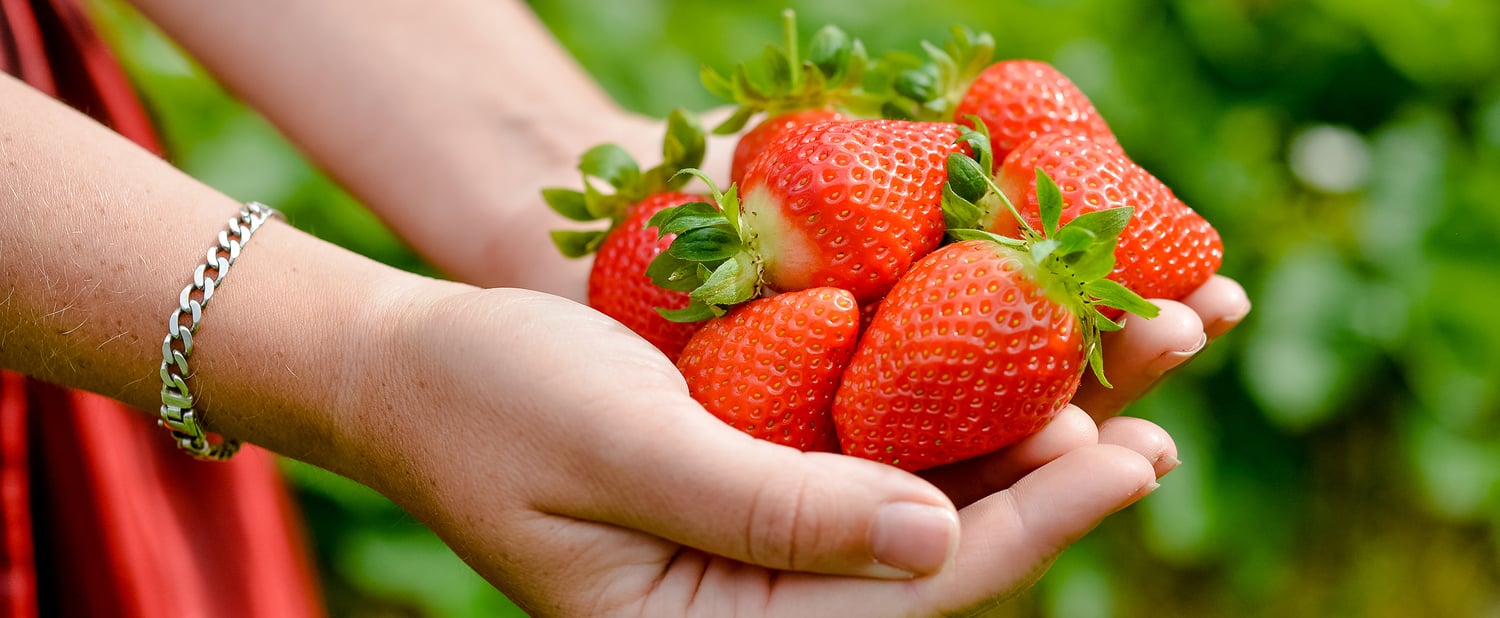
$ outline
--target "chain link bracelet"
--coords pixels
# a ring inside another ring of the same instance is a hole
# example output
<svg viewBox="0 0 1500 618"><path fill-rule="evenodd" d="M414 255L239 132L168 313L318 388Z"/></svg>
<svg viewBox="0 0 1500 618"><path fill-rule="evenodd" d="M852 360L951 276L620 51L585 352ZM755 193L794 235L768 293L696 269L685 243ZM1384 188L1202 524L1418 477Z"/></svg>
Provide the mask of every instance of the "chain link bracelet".
<svg viewBox="0 0 1500 618"><path fill-rule="evenodd" d="M228 220L227 229L219 232L218 245L208 250L205 263L199 265L193 273L193 281L181 291L178 305L169 318L167 335L162 344L162 363L160 369L162 384L159 426L166 428L182 450L197 459L209 461L223 461L233 456L240 447L240 441L211 435L204 430L194 409L195 401L185 382L190 375L188 363L193 351L193 336L200 326L203 310L211 299L216 288L221 286L231 267L255 231L268 219L278 214L273 208L253 202L241 207L237 217Z"/></svg>

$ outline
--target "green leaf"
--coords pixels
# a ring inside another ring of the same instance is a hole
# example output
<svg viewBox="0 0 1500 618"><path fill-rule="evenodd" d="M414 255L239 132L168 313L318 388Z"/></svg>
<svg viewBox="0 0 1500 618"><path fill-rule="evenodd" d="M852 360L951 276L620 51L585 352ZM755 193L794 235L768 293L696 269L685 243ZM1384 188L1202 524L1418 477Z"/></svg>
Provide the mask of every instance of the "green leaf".
<svg viewBox="0 0 1500 618"><path fill-rule="evenodd" d="M944 187L944 193L941 204L945 225L950 232L959 229L979 227L979 220L984 214L983 209L956 193L951 180Z"/></svg>
<svg viewBox="0 0 1500 618"><path fill-rule="evenodd" d="M730 80L710 67L705 66L700 71L700 81L709 92L714 95L723 99L733 101L734 92L733 86Z"/></svg>
<svg viewBox="0 0 1500 618"><path fill-rule="evenodd" d="M1031 245L1031 253L1032 257L1038 264L1042 263L1058 248L1060 244L1057 240L1048 238L1039 240L1035 242Z"/></svg>
<svg viewBox="0 0 1500 618"><path fill-rule="evenodd" d="M1090 307L1094 314L1094 325L1102 332L1115 332L1123 329L1123 324L1115 321L1106 316L1096 307Z"/></svg>
<svg viewBox="0 0 1500 618"><path fill-rule="evenodd" d="M1104 372L1102 353L1096 344L1088 354L1088 358L1089 364L1098 382L1103 386L1107 388L1113 388L1112 384L1107 379Z"/></svg>
<svg viewBox="0 0 1500 618"><path fill-rule="evenodd" d="M602 179L618 190L628 186L640 176L640 170L636 162L624 149L614 144L601 144L590 149L582 155L578 169L586 175Z"/></svg>
<svg viewBox="0 0 1500 618"><path fill-rule="evenodd" d="M659 235L680 234L692 229L725 225L724 215L714 205L704 202L692 202L665 209L657 213L647 222L646 227L657 227Z"/></svg>
<svg viewBox="0 0 1500 618"><path fill-rule="evenodd" d="M553 230L550 234L552 241L562 254L569 258L579 258L595 252L606 236L607 232L599 231Z"/></svg>
<svg viewBox="0 0 1500 618"><path fill-rule="evenodd" d="M947 166L948 183L952 186L954 193L969 202L976 202L989 191L988 173L983 170L978 162L964 154L955 152L948 155Z"/></svg>
<svg viewBox="0 0 1500 618"><path fill-rule="evenodd" d="M841 29L833 25L826 25L815 33L808 45L808 60L826 77L831 81L837 82L841 80L849 66L852 49L851 38Z"/></svg>
<svg viewBox="0 0 1500 618"><path fill-rule="evenodd" d="M667 120L667 130L663 142L663 162L661 168L670 170L674 174L679 169L701 167L706 151L706 140L702 129L695 116L679 108L670 113Z"/></svg>
<svg viewBox="0 0 1500 618"><path fill-rule="evenodd" d="M742 252L718 266L701 286L690 294L692 298L711 305L729 306L749 300L756 295L758 284L758 275L748 255Z"/></svg>
<svg viewBox="0 0 1500 618"><path fill-rule="evenodd" d="M674 256L667 252L662 252L648 266L646 273L655 285L664 289L681 292L690 292L702 284L702 279L697 276L699 263L683 260Z"/></svg>
<svg viewBox="0 0 1500 618"><path fill-rule="evenodd" d="M1081 281L1087 281L1105 279L1113 270L1115 265L1114 246L1110 243L1095 242L1087 247L1085 251L1069 255L1063 260L1071 269L1075 277Z"/></svg>
<svg viewBox="0 0 1500 618"><path fill-rule="evenodd" d="M599 220L588 208L584 193L575 190L563 188L544 188L542 192L543 199L551 209L566 218L575 221L586 222Z"/></svg>
<svg viewBox="0 0 1500 618"><path fill-rule="evenodd" d="M741 248L740 240L737 234L726 225L692 229L679 234L666 251L679 259L696 262L708 262L726 259L736 254Z"/></svg>
<svg viewBox="0 0 1500 618"><path fill-rule="evenodd" d="M938 77L931 71L920 68L901 72L897 75L893 85L894 90L901 95L919 102L925 102L935 100L940 94Z"/></svg>
<svg viewBox="0 0 1500 618"><path fill-rule="evenodd" d="M747 125L750 119L759 111L756 107L746 106L741 106L728 118L722 122L713 129L713 133L717 135L729 135L737 133Z"/></svg>
<svg viewBox="0 0 1500 618"><path fill-rule="evenodd" d="M1001 244L1012 248L1025 249L1029 245L1024 241L999 235L988 231L976 229L961 229L948 229L947 234L956 241L979 240L984 240Z"/></svg>
<svg viewBox="0 0 1500 618"><path fill-rule="evenodd" d="M1055 254L1062 256L1073 254L1085 250L1098 241L1098 237L1088 229L1068 225L1059 230L1055 237L1059 244Z"/></svg>
<svg viewBox="0 0 1500 618"><path fill-rule="evenodd" d="M675 310L669 309L657 308L656 311L667 320L679 323L697 322L714 318L722 314L703 302L692 300L685 308Z"/></svg>
<svg viewBox="0 0 1500 618"><path fill-rule="evenodd" d="M1086 230L1101 239L1114 239L1123 231L1128 224L1133 213L1133 207L1120 207L1086 213L1075 218L1062 228L1065 230L1070 228Z"/></svg>
<svg viewBox="0 0 1500 618"><path fill-rule="evenodd" d="M1100 279L1083 284L1083 288L1085 293L1097 299L1099 303L1124 310L1148 319L1156 317L1159 312L1159 308L1139 295L1113 280L1105 279Z"/></svg>
<svg viewBox="0 0 1500 618"><path fill-rule="evenodd" d="M1038 166L1035 170L1036 176L1036 190L1044 233L1049 236L1053 236L1057 232L1063 206L1061 195L1058 187L1048 174Z"/></svg>

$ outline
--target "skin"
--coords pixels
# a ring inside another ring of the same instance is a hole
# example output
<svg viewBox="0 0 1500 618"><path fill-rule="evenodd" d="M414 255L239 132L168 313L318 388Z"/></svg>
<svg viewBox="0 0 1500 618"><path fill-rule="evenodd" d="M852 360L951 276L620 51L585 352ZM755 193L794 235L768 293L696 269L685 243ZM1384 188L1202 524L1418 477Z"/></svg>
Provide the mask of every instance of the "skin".
<svg viewBox="0 0 1500 618"><path fill-rule="evenodd" d="M655 126L618 109L579 71L518 2L427 2L418 13L397 2L219 1L211 12L190 0L140 0L141 7L435 263L468 284L422 278L350 254L274 220L261 228L213 299L196 338L191 385L211 428L353 478L384 493L430 526L482 575L535 615L823 615L898 616L978 613L1030 586L1060 551L1110 515L1148 494L1177 460L1171 436L1144 420L1113 417L1206 339L1224 333L1250 309L1239 285L1219 277L1180 303L1161 302L1165 319L1131 320L1110 342L1111 393L1087 385L1072 406L1041 432L1004 451L916 476L868 461L828 454L805 454L750 438L717 422L689 398L680 376L658 350L580 303L587 263L563 261L545 243L552 221L535 195L541 186L576 182L571 167L581 147L614 138L648 161L660 137ZM7 77L0 80L0 283L0 366L58 383L99 392L152 411L159 402L159 344L181 286L238 205L99 126ZM724 169L732 146L711 145Z"/></svg>

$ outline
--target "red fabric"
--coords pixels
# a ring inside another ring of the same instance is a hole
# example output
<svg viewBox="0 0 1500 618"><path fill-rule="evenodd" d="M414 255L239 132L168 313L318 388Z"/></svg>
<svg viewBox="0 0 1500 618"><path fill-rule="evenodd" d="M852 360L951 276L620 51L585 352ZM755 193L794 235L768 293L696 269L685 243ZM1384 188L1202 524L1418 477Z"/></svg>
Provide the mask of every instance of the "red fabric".
<svg viewBox="0 0 1500 618"><path fill-rule="evenodd" d="M101 396L71 391L0 370L0 615L27 618L35 616L215 616L280 617L321 616L322 605L295 508L267 452L248 446L227 463L199 463L180 453L147 414ZM156 154L163 151L145 112L107 48L102 44L75 0L0 0L0 68L81 110Z"/></svg>

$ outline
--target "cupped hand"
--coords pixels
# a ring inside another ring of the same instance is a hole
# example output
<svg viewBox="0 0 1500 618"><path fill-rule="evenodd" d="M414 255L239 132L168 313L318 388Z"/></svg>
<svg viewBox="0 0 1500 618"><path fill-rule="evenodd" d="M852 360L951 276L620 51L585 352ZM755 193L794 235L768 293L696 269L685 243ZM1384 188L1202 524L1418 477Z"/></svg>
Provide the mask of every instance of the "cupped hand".
<svg viewBox="0 0 1500 618"><path fill-rule="evenodd" d="M536 615L920 615L963 612L998 602L1031 584L1058 553L1108 515L1152 491L1164 453L1176 454L1169 437L1148 423L1098 430L1083 411L1070 407L1044 431L998 454L927 474L932 482L892 467L837 454L807 454L747 437L710 416L692 400L674 367L658 351L617 324L580 305L552 296L516 290L480 290L434 283L403 301L370 350L370 363L348 388L351 406L388 410L355 429L367 450L354 475L390 496L435 529L467 563Z"/></svg>

